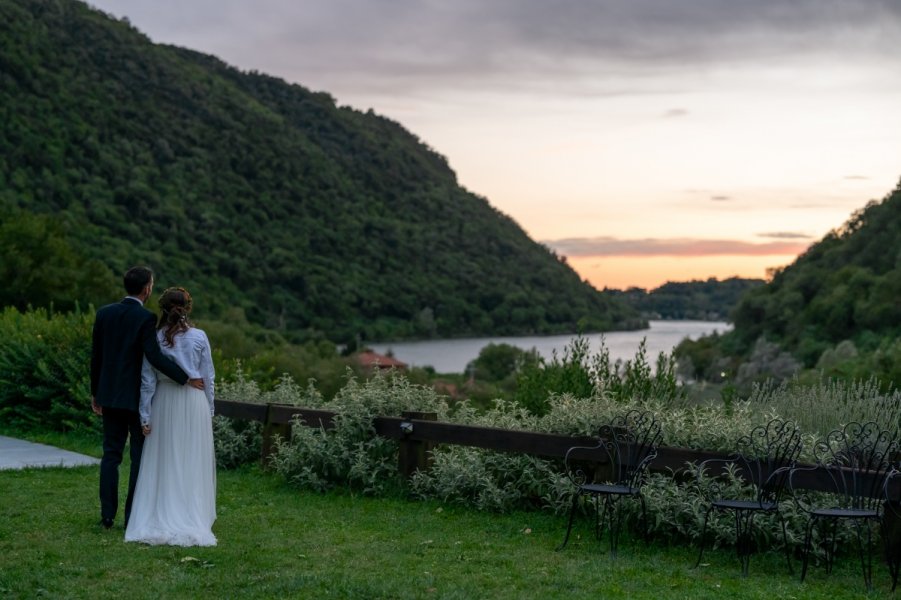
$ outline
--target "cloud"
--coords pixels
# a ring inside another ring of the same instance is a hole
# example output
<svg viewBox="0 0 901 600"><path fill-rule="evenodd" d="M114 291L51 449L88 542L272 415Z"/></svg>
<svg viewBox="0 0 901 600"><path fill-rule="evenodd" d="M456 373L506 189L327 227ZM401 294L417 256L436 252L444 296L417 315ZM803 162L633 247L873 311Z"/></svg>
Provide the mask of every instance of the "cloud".
<svg viewBox="0 0 901 600"><path fill-rule="evenodd" d="M125 16L154 39L211 52L243 68L256 68L308 85L337 85L362 91L390 91L394 94L466 89L493 91L528 88L552 90L569 94L653 93L672 85L690 86L678 75L732 66L815 57L825 66L837 56L870 64L874 61L898 62L894 47L884 40L901 38L901 4L892 0L757 0L748 3L731 0L609 0L550 2L543 0L470 0L411 2L400 0L260 0L254 3L241 0L91 0L95 6Z"/></svg>
<svg viewBox="0 0 901 600"><path fill-rule="evenodd" d="M730 196L722 195L711 196L711 200L716 201L727 201L731 199Z"/></svg>
<svg viewBox="0 0 901 600"><path fill-rule="evenodd" d="M671 109L665 112L662 116L664 118L677 118L687 116L689 113L689 111L685 109L677 108L675 109Z"/></svg>
<svg viewBox="0 0 901 600"><path fill-rule="evenodd" d="M689 257L731 255L756 256L800 254L807 249L808 244L789 241L779 241L760 244L731 240L711 240L686 238L666 239L642 239L628 240L611 237L596 237L592 238L567 238L542 242L559 253L569 257L610 256L672 256Z"/></svg>
<svg viewBox="0 0 901 600"><path fill-rule="evenodd" d="M844 179L847 180L869 180L870 178L866 176L858 175L852 175L848 176L845 176Z"/></svg>
<svg viewBox="0 0 901 600"><path fill-rule="evenodd" d="M765 233L760 233L756 234L758 237L776 239L812 239L810 235L797 232L769 232Z"/></svg>

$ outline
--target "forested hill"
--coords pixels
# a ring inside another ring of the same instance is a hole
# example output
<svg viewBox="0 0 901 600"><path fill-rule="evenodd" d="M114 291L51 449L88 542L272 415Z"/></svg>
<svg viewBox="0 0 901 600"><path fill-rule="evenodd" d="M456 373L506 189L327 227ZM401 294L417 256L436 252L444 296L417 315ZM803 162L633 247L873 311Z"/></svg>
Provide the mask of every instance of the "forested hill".
<svg viewBox="0 0 901 600"><path fill-rule="evenodd" d="M712 279L681 282L668 282L659 287L649 291L642 288L630 288L623 291L606 289L604 293L619 297L638 310L647 318L664 319L680 319L717 321L728 320L743 294L749 290L764 284L764 280L733 277L723 280Z"/></svg>
<svg viewBox="0 0 901 600"><path fill-rule="evenodd" d="M894 339L901 335L901 183L882 202L872 202L852 216L841 228L830 233L773 278L771 283L745 295L734 314L735 334L745 347L761 336L778 342L809 366L814 365L823 351L845 340L851 340L862 350L872 350L885 339Z"/></svg>
<svg viewBox="0 0 901 600"><path fill-rule="evenodd" d="M27 230L60 230L69 265L101 265L110 280L131 264L148 263L157 270L159 285L182 284L194 291L199 309L214 317L237 305L254 322L301 337L323 334L335 340L356 336L378 338L588 331L642 326L636 311L590 287L550 250L532 241L515 222L460 186L445 159L395 122L372 113L336 106L333 98L261 73L242 73L215 58L181 48L155 44L131 26L72 0L0 0L0 205L5 223L20 221L31 226L2 228L8 235L27 236ZM43 247L38 238L22 244L0 241L1 248ZM18 297L17 303L46 301L52 292L37 298ZM39 264L55 260L45 248Z"/></svg>

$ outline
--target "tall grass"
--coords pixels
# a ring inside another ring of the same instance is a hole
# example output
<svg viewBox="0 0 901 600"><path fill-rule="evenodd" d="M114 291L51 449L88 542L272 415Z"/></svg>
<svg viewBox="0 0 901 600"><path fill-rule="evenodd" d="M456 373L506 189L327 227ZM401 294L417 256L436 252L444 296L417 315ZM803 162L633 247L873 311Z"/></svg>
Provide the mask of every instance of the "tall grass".
<svg viewBox="0 0 901 600"><path fill-rule="evenodd" d="M811 384L792 380L778 384L768 383L755 387L748 401L749 405L756 410L769 410L795 422L808 436L819 437L850 422L863 422L874 421L882 427L897 434L901 421L901 390L880 391L880 382L872 378L865 381L821 380Z"/></svg>

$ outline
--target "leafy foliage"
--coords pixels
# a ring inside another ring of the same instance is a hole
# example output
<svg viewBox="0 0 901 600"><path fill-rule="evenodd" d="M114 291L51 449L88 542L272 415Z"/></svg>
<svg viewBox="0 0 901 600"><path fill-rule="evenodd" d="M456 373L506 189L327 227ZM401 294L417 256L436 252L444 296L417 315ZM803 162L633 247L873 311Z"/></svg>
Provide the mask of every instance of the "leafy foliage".
<svg viewBox="0 0 901 600"><path fill-rule="evenodd" d="M465 372L478 379L495 382L507 379L521 371L526 365L536 363L540 358L535 348L528 351L506 343L490 343L481 349L477 358L467 365Z"/></svg>
<svg viewBox="0 0 901 600"><path fill-rule="evenodd" d="M63 223L49 215L37 215L19 210L0 210L0 280L4 281L0 289L0 306L11 306L23 311L30 306L42 306L65 311L75 309L79 302L98 304L117 292L112 283L109 269L98 260L85 258L80 249L75 248Z"/></svg>
<svg viewBox="0 0 901 600"><path fill-rule="evenodd" d="M397 470L397 442L375 435L372 423L375 416L399 416L405 411L433 410L446 417L447 407L431 388L411 384L406 378L392 374L386 375L377 373L375 377L362 383L352 378L332 400L326 401L313 390L308 390L303 403L312 408L323 408L336 411L335 427L327 430L308 427L298 424L292 428L291 440L282 440L272 461L273 467L291 481L303 486L322 491L340 485L371 494L399 488L401 484Z"/></svg>
<svg viewBox="0 0 901 600"><path fill-rule="evenodd" d="M555 353L548 362L539 356L537 361L526 362L516 377L515 401L536 414L541 415L547 413L550 396L557 394L568 394L578 397L595 397L605 394L617 400L644 399L653 398L665 403L684 400L685 390L679 385L675 372L676 364L673 358L662 353L657 358L656 369L652 369L648 361L645 339L641 343L634 359L623 362L611 362L608 349L602 343L599 351L594 355L590 355L590 344L586 338L578 337L565 347L562 358Z"/></svg>
<svg viewBox="0 0 901 600"><path fill-rule="evenodd" d="M898 382L898 340L901 335L901 210L901 187L900 183L882 202L872 202L857 212L840 228L831 232L811 247L790 266L775 272L771 282L748 292L741 300L733 315L734 329L710 343L703 341L683 343L677 351L677 355L690 357L697 374L706 377L718 370L737 370L739 362L748 359L761 338L791 354L807 369L820 367L830 375L852 378L877 376L885 387ZM844 360L835 360L844 353Z"/></svg>
<svg viewBox="0 0 901 600"><path fill-rule="evenodd" d="M332 97L255 72L243 73L208 55L154 43L125 22L115 20L74 0L0 0L0 206L42 215L55 214L68 229L72 247L117 275L133 264L151 264L163 283L185 285L203 303L198 316L221 321L230 309L241 308L249 322L282 332L291 342L326 337L335 341L483 334L522 334L641 327L643 322L634 310L592 288L552 252L529 239L514 221L459 185L446 160L393 120L336 105ZM36 290L15 304L42 303L45 298ZM38 265L41 254L26 258Z"/></svg>
<svg viewBox="0 0 901 600"><path fill-rule="evenodd" d="M43 309L22 313L13 308L7 308L0 313L0 420L13 427L62 431L81 430L99 431L99 423L90 409L90 383L88 367L90 363L90 344L93 315L79 312L67 314L52 314Z"/></svg>
<svg viewBox="0 0 901 600"><path fill-rule="evenodd" d="M650 318L701 320L727 320L743 295L748 291L764 284L764 280L733 277L720 281L715 278L710 278L705 281L697 280L686 282L668 282L659 287L649 291L642 288L630 288L624 291L605 289L603 293L622 298L629 304Z"/></svg>

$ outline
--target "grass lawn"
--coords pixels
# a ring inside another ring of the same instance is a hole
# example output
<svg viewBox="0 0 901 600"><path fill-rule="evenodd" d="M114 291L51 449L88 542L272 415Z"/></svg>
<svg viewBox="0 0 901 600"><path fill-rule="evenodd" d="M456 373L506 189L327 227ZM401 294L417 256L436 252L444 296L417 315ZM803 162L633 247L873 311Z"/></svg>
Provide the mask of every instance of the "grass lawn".
<svg viewBox="0 0 901 600"><path fill-rule="evenodd" d="M645 544L633 539L623 539L616 560L590 536L588 520L578 522L574 533L582 533L564 552L554 552L564 533L565 519L541 513L485 514L432 502L364 498L344 493L318 494L292 489L278 477L253 468L219 473L217 534L220 544L213 548L152 547L124 543L121 518L112 531L98 526L97 467L0 471L0 597L120 598L278 598L786 598L866 598L858 559L852 552L838 558L835 572L827 576L822 566L814 566L803 585L787 573L783 556L772 552L752 557L750 577L742 578L737 558L731 550L716 550L704 555L708 565L694 571L695 548ZM55 438L59 446L98 455L99 435L96 440ZM890 577L881 562L875 568L873 598L890 596ZM50 442L46 437L28 436L35 441Z"/></svg>

